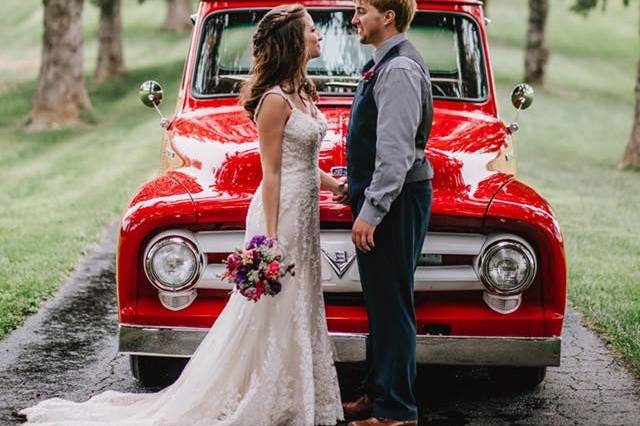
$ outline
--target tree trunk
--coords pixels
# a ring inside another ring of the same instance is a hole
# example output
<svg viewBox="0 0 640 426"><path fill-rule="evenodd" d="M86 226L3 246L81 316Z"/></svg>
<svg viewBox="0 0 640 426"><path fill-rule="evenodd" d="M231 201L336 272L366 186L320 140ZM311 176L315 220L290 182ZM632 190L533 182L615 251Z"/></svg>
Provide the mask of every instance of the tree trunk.
<svg viewBox="0 0 640 426"><path fill-rule="evenodd" d="M548 0L529 0L529 13L527 39L527 43L525 57L525 74L524 78L525 82L533 84L543 85L545 79L546 67L548 60L549 52L546 46L545 39L545 29L549 6Z"/></svg>
<svg viewBox="0 0 640 426"><path fill-rule="evenodd" d="M83 73L82 28L82 18L83 0L43 0L44 10L44 28L42 58L36 92L33 97L29 123L31 129L40 129L55 126L71 126L77 124L80 119L88 119L91 115L91 103L85 85Z"/></svg>
<svg viewBox="0 0 640 426"><path fill-rule="evenodd" d="M640 60L638 63L635 91L635 99L636 97L635 109L634 122L631 135L622 161L620 165L623 168L640 168Z"/></svg>
<svg viewBox="0 0 640 426"><path fill-rule="evenodd" d="M486 17L488 13L488 10L489 0L483 0L483 12Z"/></svg>
<svg viewBox="0 0 640 426"><path fill-rule="evenodd" d="M123 57L121 14L121 0L99 0L100 14L100 20L98 33L99 43L99 47L96 71L94 75L94 81L98 83L102 82L110 78L120 76L125 73L125 69Z"/></svg>
<svg viewBox="0 0 640 426"><path fill-rule="evenodd" d="M167 14L163 28L170 31L179 32L190 30L192 25L190 20L190 16L192 12L192 4L191 0L167 0Z"/></svg>

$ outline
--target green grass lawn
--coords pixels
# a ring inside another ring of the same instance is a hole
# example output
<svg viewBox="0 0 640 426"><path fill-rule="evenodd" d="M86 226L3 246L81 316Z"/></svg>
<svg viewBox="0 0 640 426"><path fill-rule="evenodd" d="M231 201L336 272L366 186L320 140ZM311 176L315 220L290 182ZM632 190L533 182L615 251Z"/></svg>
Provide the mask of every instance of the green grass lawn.
<svg viewBox="0 0 640 426"><path fill-rule="evenodd" d="M621 159L632 128L636 64L640 56L640 38L638 34L637 2L624 9L620 1L609 1L606 12L595 11L586 19L569 11L570 2L551 2L548 41L551 52L546 89L537 88L533 106L521 115L521 130L517 135L520 178L533 186L550 201L562 226L568 263L568 291L570 299L584 315L589 324L601 333L614 349L623 355L633 370L640 376L640 210L640 172L618 171L617 165ZM511 86L522 79L524 56L522 49L525 32L526 1L492 0L488 15L493 19L489 32L492 45L492 58L504 119L511 120L514 112L509 100Z"/></svg>
<svg viewBox="0 0 640 426"><path fill-rule="evenodd" d="M97 87L89 86L99 124L78 129L28 133L22 129L35 85L40 49L42 11L39 0L9 0L0 19L0 38L13 40L0 54L0 176L3 182L0 201L0 337L21 324L26 316L36 311L42 300L54 293L88 245L96 240L105 226L118 218L131 194L158 167L161 130L154 112L141 106L134 93L139 82L152 77L164 83L167 99L164 110L170 112L189 38L159 31L165 8L150 0L139 6L135 0L124 0L125 52L129 75L123 80ZM586 19L567 10L571 2L552 2L548 36L551 53L547 88L536 88L535 104L521 116L521 131L517 134L520 178L532 185L552 203L563 229L569 265L569 296L574 303L640 376L640 172L620 171L616 168L628 139L633 119L635 68L640 55L636 2L628 10L610 0L605 14L597 11ZM508 98L513 85L522 79L523 49L527 15L525 0L492 0L489 13L494 22L489 27L492 60L503 117L508 121L514 116ZM97 9L89 3L85 3L86 69L89 76L93 69L96 52Z"/></svg>
<svg viewBox="0 0 640 426"><path fill-rule="evenodd" d="M120 217L130 197L158 168L162 133L157 114L141 104L137 97L137 87L141 81L152 78L163 83L166 91L165 113L170 114L190 36L167 34L160 30L165 9L152 0L139 5L133 0L124 1L125 59L129 72L125 78L96 87L89 83L90 95L98 121L97 125L70 130L56 130L34 133L24 129L37 79L43 9L39 0L8 0L0 21L0 38L15 41L4 46L0 58L0 177L2 184L0 196L0 337L20 325L27 315L36 312L41 302L55 292L88 246L97 239L105 227ZM89 77L95 66L97 9L88 1L85 5L85 68Z"/></svg>

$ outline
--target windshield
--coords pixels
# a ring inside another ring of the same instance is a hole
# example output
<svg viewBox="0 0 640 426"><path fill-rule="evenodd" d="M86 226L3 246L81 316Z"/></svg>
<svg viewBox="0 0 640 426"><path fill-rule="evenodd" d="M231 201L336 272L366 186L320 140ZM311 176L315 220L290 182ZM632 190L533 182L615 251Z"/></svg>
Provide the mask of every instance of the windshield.
<svg viewBox="0 0 640 426"><path fill-rule="evenodd" d="M418 12L407 35L422 55L430 72L434 98L480 101L486 99L488 92L479 32L473 20L457 14ZM197 97L220 96L237 94L250 69L251 55L250 49L251 37L258 22L268 10L234 11L212 14L205 23L193 85L193 94ZM360 45L356 27L351 24L352 10L310 10L311 16L324 39L321 44L321 57L309 61L308 74L315 81L319 94L333 95L352 94L361 76L360 70L372 56L373 48Z"/></svg>

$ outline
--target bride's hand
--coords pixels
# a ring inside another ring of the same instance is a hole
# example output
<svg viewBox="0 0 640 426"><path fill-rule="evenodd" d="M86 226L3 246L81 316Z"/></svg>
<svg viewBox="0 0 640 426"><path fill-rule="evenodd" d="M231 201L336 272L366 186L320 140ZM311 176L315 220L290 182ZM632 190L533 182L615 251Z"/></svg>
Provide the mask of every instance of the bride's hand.
<svg viewBox="0 0 640 426"><path fill-rule="evenodd" d="M273 238L273 244L272 248L276 256L280 256L281 259L285 258L284 257L284 253L277 239Z"/></svg>
<svg viewBox="0 0 640 426"><path fill-rule="evenodd" d="M337 190L334 190L333 193L334 194L332 198L334 202L337 202L343 204L348 204L348 188L347 181L346 177L342 177L340 180L336 181L337 186Z"/></svg>

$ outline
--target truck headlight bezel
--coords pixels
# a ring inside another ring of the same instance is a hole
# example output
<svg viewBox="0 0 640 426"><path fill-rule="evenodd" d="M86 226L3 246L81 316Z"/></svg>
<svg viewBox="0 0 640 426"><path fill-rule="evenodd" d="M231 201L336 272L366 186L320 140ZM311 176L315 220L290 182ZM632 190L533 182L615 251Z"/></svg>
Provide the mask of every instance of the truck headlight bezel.
<svg viewBox="0 0 640 426"><path fill-rule="evenodd" d="M157 289L169 292L176 292L183 291L192 287L197 283L204 268L205 264L204 254L200 252L197 245L193 240L181 235L168 235L151 242L147 248L144 260L144 271L147 278ZM193 258L194 266L193 270L187 279L178 284L170 283L162 280L155 271L153 265L154 256L162 249L173 244L177 244L187 249L187 251Z"/></svg>
<svg viewBox="0 0 640 426"><path fill-rule="evenodd" d="M537 260L533 250L526 245L518 241L505 239L494 242L485 249L480 256L479 265L480 278L487 290L495 294L508 296L522 293L532 284L537 272ZM527 264L527 268L522 279L517 285L510 289L505 289L504 286L495 282L491 275L490 266L490 262L492 258L500 253L504 253L507 250L512 250L521 254Z"/></svg>

